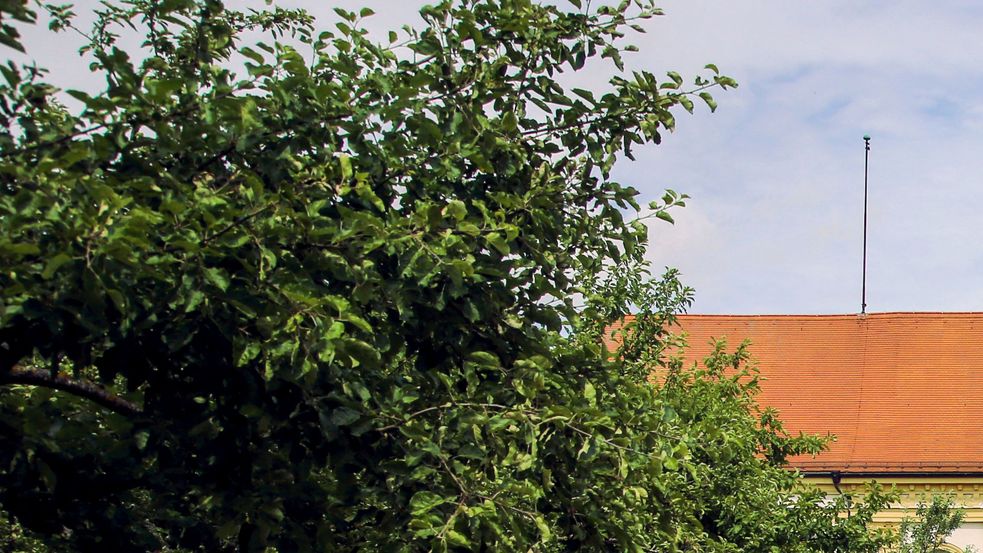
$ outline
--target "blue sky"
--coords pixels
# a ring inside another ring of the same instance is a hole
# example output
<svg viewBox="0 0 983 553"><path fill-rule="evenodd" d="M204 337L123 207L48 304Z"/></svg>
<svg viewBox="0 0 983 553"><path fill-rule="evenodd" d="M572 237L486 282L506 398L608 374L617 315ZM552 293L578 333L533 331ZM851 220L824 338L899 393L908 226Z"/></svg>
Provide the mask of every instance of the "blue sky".
<svg viewBox="0 0 983 553"><path fill-rule="evenodd" d="M979 88L983 48L975 37L983 27L983 11L972 2L690 2L664 1L667 16L655 23L648 50L683 70L713 61L743 84L737 91L718 95L721 107L715 115L680 119L679 131L661 146L647 150L634 166L622 167L622 178L653 194L661 183L694 196L688 208L679 212L675 229L652 225L652 263L678 267L697 292L694 313L852 313L860 310L864 132L871 134L867 311L922 310L983 310L983 185L983 99Z"/></svg>
<svg viewBox="0 0 983 553"><path fill-rule="evenodd" d="M859 311L862 221L863 133L871 134L867 311L983 311L983 65L983 5L969 1L891 1L667 0L661 3L667 15L645 24L649 32L632 38L642 51L629 57L629 66L660 72L672 69L691 77L711 61L742 84L737 90L717 94L718 112L678 116L678 130L659 146L644 148L616 169L616 178L641 190L646 204L669 188L692 195L689 206L673 214L678 224L652 223L649 259L657 266L678 266L685 282L696 289L695 313L850 313ZM68 43L31 31L27 40L42 65L52 68L55 82L84 89L91 80ZM278 1L283 6L303 6L330 22L330 6L371 6L378 12L369 25L383 29L413 22L421 1ZM575 76L578 85L604 86L597 73ZM79 13L96 2L77 2Z"/></svg>

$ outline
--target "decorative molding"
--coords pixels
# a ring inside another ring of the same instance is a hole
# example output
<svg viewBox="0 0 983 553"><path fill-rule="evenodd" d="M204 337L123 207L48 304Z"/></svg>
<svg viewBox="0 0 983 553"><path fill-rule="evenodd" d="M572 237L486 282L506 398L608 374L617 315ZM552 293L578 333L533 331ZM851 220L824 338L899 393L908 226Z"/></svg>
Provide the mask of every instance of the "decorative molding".
<svg viewBox="0 0 983 553"><path fill-rule="evenodd" d="M885 488L894 487L900 494L900 500L875 516L875 522L891 526L898 524L907 516L912 515L918 504L931 499L934 494L951 494L956 504L965 510L964 523L983 523L983 476L949 476L945 477L929 476L924 477L906 476L902 477L859 478L843 477L839 483L839 490L846 494L862 495L865 491L868 483L875 481ZM803 481L829 494L834 495L838 493L835 485L830 477L806 476ZM961 553L959 548L943 550Z"/></svg>

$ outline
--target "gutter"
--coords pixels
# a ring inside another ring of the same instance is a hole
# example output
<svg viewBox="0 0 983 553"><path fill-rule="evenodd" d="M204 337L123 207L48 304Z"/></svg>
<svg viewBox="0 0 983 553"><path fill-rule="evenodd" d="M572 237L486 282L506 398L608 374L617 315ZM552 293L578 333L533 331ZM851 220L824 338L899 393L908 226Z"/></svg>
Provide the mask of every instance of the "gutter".
<svg viewBox="0 0 983 553"><path fill-rule="evenodd" d="M847 515L848 519L851 516L852 498L850 495L845 495L840 488L840 484L842 477L841 472L837 471L831 474L831 479L833 483L834 487L840 496L845 498L846 502L847 511Z"/></svg>
<svg viewBox="0 0 983 553"><path fill-rule="evenodd" d="M803 477L812 478L829 478L831 481L834 488L839 495L844 495L840 487L841 482L844 475L842 471L818 471L814 472L803 472L801 473ZM858 475L861 473L847 473L847 477Z"/></svg>

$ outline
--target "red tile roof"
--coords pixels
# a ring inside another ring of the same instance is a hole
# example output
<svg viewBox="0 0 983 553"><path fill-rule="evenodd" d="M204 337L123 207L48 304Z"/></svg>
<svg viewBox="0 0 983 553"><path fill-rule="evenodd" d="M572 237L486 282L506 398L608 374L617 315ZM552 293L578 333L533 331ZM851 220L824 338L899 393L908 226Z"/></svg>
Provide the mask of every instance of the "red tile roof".
<svg viewBox="0 0 983 553"><path fill-rule="evenodd" d="M760 404L777 408L788 429L824 435L830 433L837 437L827 453L792 459L791 465L808 472L829 471L880 473L983 473L983 313L881 313L865 315L763 316L681 315L678 323L688 335L689 349L684 357L689 361L701 359L710 352L712 338L726 338L731 349L745 339L752 340L750 351L763 377Z"/></svg>

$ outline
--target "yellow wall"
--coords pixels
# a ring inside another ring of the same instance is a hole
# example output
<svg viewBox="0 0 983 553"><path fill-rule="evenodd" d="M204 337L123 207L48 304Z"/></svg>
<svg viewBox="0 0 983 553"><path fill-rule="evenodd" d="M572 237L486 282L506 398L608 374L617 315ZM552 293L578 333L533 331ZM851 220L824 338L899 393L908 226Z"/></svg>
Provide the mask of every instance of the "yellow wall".
<svg viewBox="0 0 983 553"><path fill-rule="evenodd" d="M899 501L877 515L874 520L876 524L886 526L898 526L905 516L912 516L919 502L930 501L933 494L951 494L954 500L966 513L962 527L953 533L945 550L954 553L961 553L966 546L972 546L983 553L983 476L969 477L934 477L901 476L897 477L860 478L843 477L839 484L840 491L861 497L867 483L874 480L886 488L894 486L901 495ZM837 494L836 487L829 476L818 477L806 476L805 481L809 484L814 485L829 494Z"/></svg>

